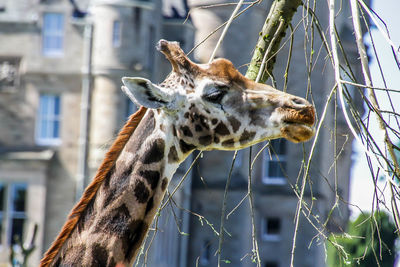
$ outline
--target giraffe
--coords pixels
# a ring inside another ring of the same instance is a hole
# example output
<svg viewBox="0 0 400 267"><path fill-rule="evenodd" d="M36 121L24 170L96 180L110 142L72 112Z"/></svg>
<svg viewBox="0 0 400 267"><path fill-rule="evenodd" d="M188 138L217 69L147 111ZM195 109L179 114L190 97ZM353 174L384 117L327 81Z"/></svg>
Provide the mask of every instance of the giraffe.
<svg viewBox="0 0 400 267"><path fill-rule="evenodd" d="M130 267L133 263L163 198L169 181L181 162L194 150L232 150L241 149L269 139L284 138L296 143L309 140L314 134L315 109L309 102L302 98L279 91L268 85L256 83L244 77L227 59L217 59L208 64L196 64L187 57L177 42L160 40L156 48L163 53L172 65L172 71L162 83L158 85L145 78L124 77L122 89L132 101L141 107L127 122L112 145L92 182L85 191L81 199L72 210L59 235L44 256L40 266L114 266L120 263Z"/></svg>

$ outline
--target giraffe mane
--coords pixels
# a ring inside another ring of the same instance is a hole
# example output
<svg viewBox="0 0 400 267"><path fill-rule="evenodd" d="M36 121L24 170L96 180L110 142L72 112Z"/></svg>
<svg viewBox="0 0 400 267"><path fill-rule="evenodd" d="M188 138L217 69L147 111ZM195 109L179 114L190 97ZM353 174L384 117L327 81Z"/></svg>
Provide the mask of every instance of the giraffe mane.
<svg viewBox="0 0 400 267"><path fill-rule="evenodd" d="M85 190L79 202L74 206L69 215L66 222L55 240L45 254L40 263L40 267L46 267L50 265L59 252L65 242L69 237L71 235L83 213L92 199L94 198L100 186L105 179L106 175L110 171L124 147L146 112L147 108L141 106L138 111L132 115L120 131L116 139L105 156L94 178Z"/></svg>

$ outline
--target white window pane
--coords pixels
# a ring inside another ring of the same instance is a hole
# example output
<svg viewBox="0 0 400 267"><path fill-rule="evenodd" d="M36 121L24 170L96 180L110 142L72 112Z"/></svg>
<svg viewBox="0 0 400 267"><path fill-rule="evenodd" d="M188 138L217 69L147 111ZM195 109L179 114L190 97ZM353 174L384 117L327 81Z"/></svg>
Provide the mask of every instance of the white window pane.
<svg viewBox="0 0 400 267"><path fill-rule="evenodd" d="M46 138L48 137L47 133L48 125L48 121L46 120L42 120L41 123L40 134L39 134L40 136L38 137L42 138Z"/></svg>
<svg viewBox="0 0 400 267"><path fill-rule="evenodd" d="M61 105L61 100L59 95L53 95L44 94L40 96L40 104L37 121L38 122L37 129L38 129L37 133L38 143L45 145L55 144L59 142L61 122L60 123Z"/></svg>
<svg viewBox="0 0 400 267"><path fill-rule="evenodd" d="M43 115L47 114L48 112L48 98L45 96L41 96L40 101L40 114Z"/></svg>
<svg viewBox="0 0 400 267"><path fill-rule="evenodd" d="M60 115L60 97L58 96L54 96L54 104L53 102L54 108L54 115Z"/></svg>
<svg viewBox="0 0 400 267"><path fill-rule="evenodd" d="M52 55L61 54L63 50L63 45L64 23L64 18L63 14L59 13L44 13L43 26L42 32L43 36L42 39L43 53L46 55Z"/></svg>
<svg viewBox="0 0 400 267"><path fill-rule="evenodd" d="M63 43L62 37L58 36L54 36L54 44L53 49L57 50L60 49L61 51L62 45L62 41Z"/></svg>
<svg viewBox="0 0 400 267"><path fill-rule="evenodd" d="M59 121L57 120L55 120L53 126L53 130L52 137L57 138L60 136L59 133Z"/></svg>
<svg viewBox="0 0 400 267"><path fill-rule="evenodd" d="M282 139L270 140L270 148L266 151L264 155L263 178L263 182L267 184L278 184L282 185L286 183L285 179L287 171L286 152L287 142Z"/></svg>
<svg viewBox="0 0 400 267"><path fill-rule="evenodd" d="M64 18L62 14L58 14L54 17L56 17L55 21L56 23L55 22L56 29L58 32L62 31L64 26Z"/></svg>

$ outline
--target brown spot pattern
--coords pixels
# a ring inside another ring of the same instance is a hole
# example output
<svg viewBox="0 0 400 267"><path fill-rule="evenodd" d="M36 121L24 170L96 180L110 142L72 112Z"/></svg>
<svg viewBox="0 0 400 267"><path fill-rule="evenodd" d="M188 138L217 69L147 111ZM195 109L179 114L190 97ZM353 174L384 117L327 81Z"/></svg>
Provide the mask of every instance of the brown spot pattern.
<svg viewBox="0 0 400 267"><path fill-rule="evenodd" d="M204 115L199 115L199 121L202 126L206 129L208 130L209 129L209 125L207 124L208 120Z"/></svg>
<svg viewBox="0 0 400 267"><path fill-rule="evenodd" d="M189 127L187 126L183 126L180 128L183 134L188 137L193 137L193 135Z"/></svg>
<svg viewBox="0 0 400 267"><path fill-rule="evenodd" d="M122 205L112 211L111 214L105 214L100 216L102 216L96 226L96 231L99 232L103 232L116 235L116 236L121 237L122 237L125 232L131 218L129 211L129 210L125 204L122 204Z"/></svg>
<svg viewBox="0 0 400 267"><path fill-rule="evenodd" d="M211 135L208 135L204 136L200 136L199 139L199 143L204 146L207 146L211 144L212 140L212 136Z"/></svg>
<svg viewBox="0 0 400 267"><path fill-rule="evenodd" d="M179 161L178 155L175 146L172 146L169 151L168 156L168 162L170 163L174 163Z"/></svg>
<svg viewBox="0 0 400 267"><path fill-rule="evenodd" d="M150 193L143 181L137 180L136 181L134 191L135 196L137 199L139 203L146 203L149 197Z"/></svg>
<svg viewBox="0 0 400 267"><path fill-rule="evenodd" d="M227 135L231 134L230 133L229 129L226 126L223 122L221 122L216 126L215 130L215 134L216 133L222 136Z"/></svg>
<svg viewBox="0 0 400 267"><path fill-rule="evenodd" d="M239 140L240 144L244 144L251 141L252 140L253 140L256 134L256 132L249 132L245 130L242 134Z"/></svg>
<svg viewBox="0 0 400 267"><path fill-rule="evenodd" d="M168 183L168 178L164 177L162 181L161 187L162 191L165 191L167 187Z"/></svg>
<svg viewBox="0 0 400 267"><path fill-rule="evenodd" d="M163 139L159 138L158 138L152 143L144 154L143 161L144 164L148 164L161 161L164 157L164 155L165 143Z"/></svg>
<svg viewBox="0 0 400 267"><path fill-rule="evenodd" d="M151 187L152 190L154 190L157 186L159 182L160 176L160 172L158 171L146 170L142 170L139 172L142 177L148 182Z"/></svg>
<svg viewBox="0 0 400 267"><path fill-rule="evenodd" d="M185 154L195 149L196 148L195 146L191 144L187 144L185 141L181 140L180 141L180 148L183 154Z"/></svg>
<svg viewBox="0 0 400 267"><path fill-rule="evenodd" d="M108 263L108 253L107 249L99 244L94 244L92 248L91 249L92 261L91 266L110 266Z"/></svg>
<svg viewBox="0 0 400 267"><path fill-rule="evenodd" d="M133 256L135 251L140 247L143 240L147 232L148 226L144 221L140 220L133 220L128 226L122 239L122 249L124 252L126 260L130 260Z"/></svg>
<svg viewBox="0 0 400 267"><path fill-rule="evenodd" d="M201 126L198 124L196 124L195 127L195 131L197 132L201 132L203 130Z"/></svg>
<svg viewBox="0 0 400 267"><path fill-rule="evenodd" d="M123 166L119 166L114 172L110 179L109 186L110 187L103 186L103 192L105 196L104 207L107 207L108 205L122 194L122 192L126 190L126 188L129 184L130 177L132 172L133 164L127 164L129 165L120 164Z"/></svg>
<svg viewBox="0 0 400 267"><path fill-rule="evenodd" d="M226 140L222 142L222 146L231 147L235 146L234 145L235 141L234 139L229 139L227 140Z"/></svg>
<svg viewBox="0 0 400 267"><path fill-rule="evenodd" d="M237 120L234 116L230 116L229 115L228 120L230 123L234 132L235 132L240 128L241 124L239 120Z"/></svg>

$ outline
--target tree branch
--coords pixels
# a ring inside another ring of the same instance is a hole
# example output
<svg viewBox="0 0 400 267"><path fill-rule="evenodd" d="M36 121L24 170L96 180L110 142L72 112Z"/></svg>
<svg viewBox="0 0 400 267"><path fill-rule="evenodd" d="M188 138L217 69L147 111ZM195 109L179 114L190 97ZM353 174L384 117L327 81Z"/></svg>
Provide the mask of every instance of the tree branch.
<svg viewBox="0 0 400 267"><path fill-rule="evenodd" d="M259 83L265 83L272 71L276 60L276 53L279 48L281 41L285 35L286 30L292 18L298 7L303 2L300 0L275 0L272 5L270 11L261 31L260 36L257 42L254 53L247 71L246 73L246 77L255 81L259 73L262 73L259 79ZM264 58L265 64L262 63Z"/></svg>

